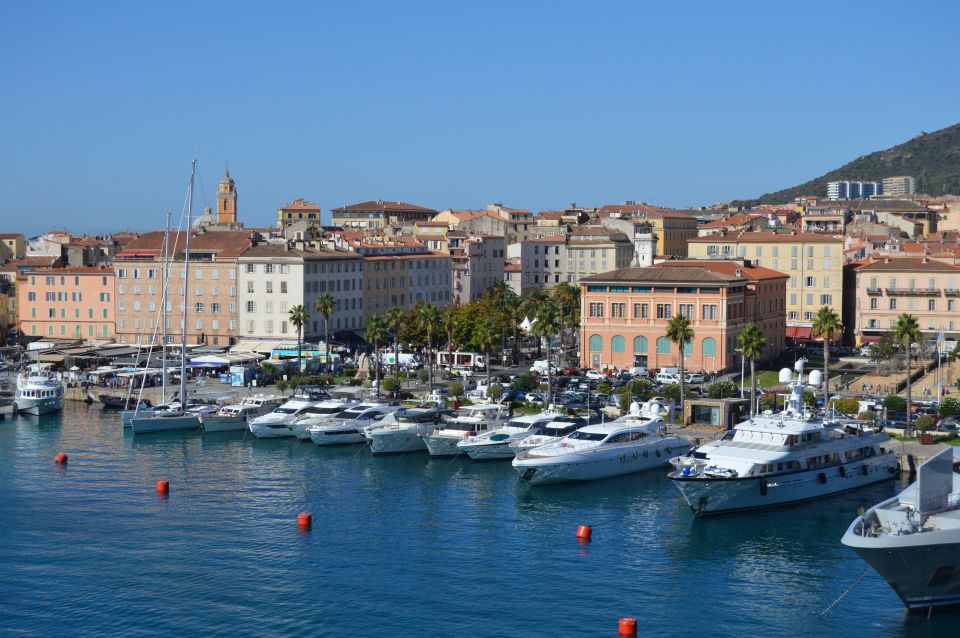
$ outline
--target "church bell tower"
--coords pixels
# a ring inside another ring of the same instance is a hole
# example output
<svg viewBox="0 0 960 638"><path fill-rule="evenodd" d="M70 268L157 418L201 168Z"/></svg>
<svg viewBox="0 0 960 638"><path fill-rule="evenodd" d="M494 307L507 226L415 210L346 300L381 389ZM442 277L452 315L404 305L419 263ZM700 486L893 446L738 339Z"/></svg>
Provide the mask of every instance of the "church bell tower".
<svg viewBox="0 0 960 638"><path fill-rule="evenodd" d="M234 180L230 175L228 170L225 170L225 176L220 180L217 198L217 223L235 223L237 220L237 194Z"/></svg>

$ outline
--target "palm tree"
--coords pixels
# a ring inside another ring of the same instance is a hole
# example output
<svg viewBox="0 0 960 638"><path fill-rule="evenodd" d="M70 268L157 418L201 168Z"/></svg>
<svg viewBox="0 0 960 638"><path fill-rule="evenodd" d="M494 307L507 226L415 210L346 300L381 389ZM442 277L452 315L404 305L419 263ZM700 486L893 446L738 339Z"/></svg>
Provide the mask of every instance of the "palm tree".
<svg viewBox="0 0 960 638"><path fill-rule="evenodd" d="M672 342L678 345L679 353L680 401L679 409L681 416L681 423L683 420L683 414L685 382L685 359L684 346L692 341L694 333L688 318L682 315L675 315L669 321L666 328L665 336Z"/></svg>
<svg viewBox="0 0 960 638"><path fill-rule="evenodd" d="M490 355L500 338L500 327L494 317L486 317L477 325L473 335L474 345L484 354L484 358L486 373L486 385L489 390L491 380L490 367Z"/></svg>
<svg viewBox="0 0 960 638"><path fill-rule="evenodd" d="M746 325L737 338L738 345L742 356L749 358L750 362L751 382L751 394L750 413L751 419L755 415L756 405L756 381L755 366L756 360L762 357L763 351L767 344L767 340L761 329L754 322Z"/></svg>
<svg viewBox="0 0 960 638"><path fill-rule="evenodd" d="M403 310L398 307L393 307L386 311L384 315L388 329L392 332L394 341L395 371L398 372L400 367L399 350L399 337L400 329L406 319Z"/></svg>
<svg viewBox="0 0 960 638"><path fill-rule="evenodd" d="M532 332L541 337L545 338L547 346L547 374L548 378L547 401L547 405L551 405L553 397L552 392L552 371L551 338L560 328L559 316L557 310L553 304L548 302L541 305L538 310L536 316L536 321L532 327Z"/></svg>
<svg viewBox="0 0 960 638"><path fill-rule="evenodd" d="M538 289L529 293L523 303L523 312L531 318L531 321L538 316L540 309L551 302L549 295L543 289ZM539 360L542 356L542 343L538 339L537 348L537 357ZM541 334L534 331L532 331L536 334ZM556 307L553 311L556 312Z"/></svg>
<svg viewBox="0 0 960 638"><path fill-rule="evenodd" d="M302 371L302 337L303 327L309 320L309 311L302 305L299 304L292 307L289 312L289 318L291 323L297 331L297 372L299 375Z"/></svg>
<svg viewBox="0 0 960 638"><path fill-rule="evenodd" d="M330 354L330 344L329 337L330 317L336 309L336 302L330 294L323 294L316 298L314 305L314 310L324 317L325 344L327 357L327 371L329 374L331 365Z"/></svg>
<svg viewBox="0 0 960 638"><path fill-rule="evenodd" d="M455 326L456 312L455 307L448 306L443 309L440 314L440 324L447 337L447 364L449 371L453 372L453 359L452 355L453 341L453 331Z"/></svg>
<svg viewBox="0 0 960 638"><path fill-rule="evenodd" d="M907 436L912 435L912 370L911 366L912 344L920 342L922 338L916 318L910 314L904 313L899 316L892 329L893 337L904 346L906 352L907 374L906 389L907 411L905 432Z"/></svg>
<svg viewBox="0 0 960 638"><path fill-rule="evenodd" d="M427 363L428 367L429 382L429 390L432 395L433 388L433 335L440 321L440 312L436 307L430 304L425 304L420 309L418 318L427 336L427 355L428 359Z"/></svg>
<svg viewBox="0 0 960 638"><path fill-rule="evenodd" d="M577 307L580 297L580 289L566 282L561 282L554 287L552 294L552 298L558 306L560 311L561 331L560 343L561 351L561 357L563 360L565 354L564 337L564 327L575 327L577 318Z"/></svg>
<svg viewBox="0 0 960 638"><path fill-rule="evenodd" d="M381 365L379 346L387 337L387 325L382 315L372 315L367 321L365 327L365 341L373 346L373 356L375 360L376 368L376 377L377 383L376 396L379 397L380 393Z"/></svg>
<svg viewBox="0 0 960 638"><path fill-rule="evenodd" d="M829 406L829 363L830 341L842 335L842 326L840 318L833 309L827 306L822 306L815 315L812 326L812 336L822 336L823 340L824 371L823 392L825 413Z"/></svg>

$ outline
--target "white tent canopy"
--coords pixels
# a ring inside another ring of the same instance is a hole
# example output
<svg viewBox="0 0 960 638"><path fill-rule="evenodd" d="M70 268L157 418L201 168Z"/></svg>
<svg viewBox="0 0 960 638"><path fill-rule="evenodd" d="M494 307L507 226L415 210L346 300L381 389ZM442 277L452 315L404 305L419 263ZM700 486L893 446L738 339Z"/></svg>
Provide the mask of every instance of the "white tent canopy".
<svg viewBox="0 0 960 638"><path fill-rule="evenodd" d="M253 352L229 352L231 353L211 354L190 358L189 365L214 365L219 366L240 365L246 363L254 363L266 357L264 355Z"/></svg>

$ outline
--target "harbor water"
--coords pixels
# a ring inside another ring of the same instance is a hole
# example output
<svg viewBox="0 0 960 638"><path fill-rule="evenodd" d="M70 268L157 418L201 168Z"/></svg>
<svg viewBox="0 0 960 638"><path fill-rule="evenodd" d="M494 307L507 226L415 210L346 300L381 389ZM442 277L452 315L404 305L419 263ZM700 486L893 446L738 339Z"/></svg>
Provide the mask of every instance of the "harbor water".
<svg viewBox="0 0 960 638"><path fill-rule="evenodd" d="M871 570L828 614L820 614L863 575L867 566L838 541L858 510L896 493L892 482L817 502L770 511L696 520L662 471L585 484L532 488L519 481L509 463L429 458L426 452L373 458L364 446L323 448L293 439L257 440L239 433L167 433L135 436L122 431L119 413L69 402L62 414L0 421L0 635L12 635L447 636L615 636L618 617L637 616L640 635L781 636L955 636L960 617L908 618L894 592ZM593 525L593 542L580 546L574 534L580 524ZM304 533L295 524L299 512L313 513L313 530ZM157 497L156 481L170 481L169 497ZM53 462L61 450L70 456L65 468Z"/></svg>

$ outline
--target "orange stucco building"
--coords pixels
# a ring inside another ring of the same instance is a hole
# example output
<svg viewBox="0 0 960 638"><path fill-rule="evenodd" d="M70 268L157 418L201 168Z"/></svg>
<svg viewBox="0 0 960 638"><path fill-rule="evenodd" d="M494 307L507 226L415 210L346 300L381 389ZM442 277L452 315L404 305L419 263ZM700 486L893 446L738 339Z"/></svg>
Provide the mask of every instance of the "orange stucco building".
<svg viewBox="0 0 960 638"><path fill-rule="evenodd" d="M108 268L71 267L32 270L17 278L17 295L18 323L21 334L31 336L58 337L93 340L113 340L115 336L114 297L115 291L113 270Z"/></svg>

